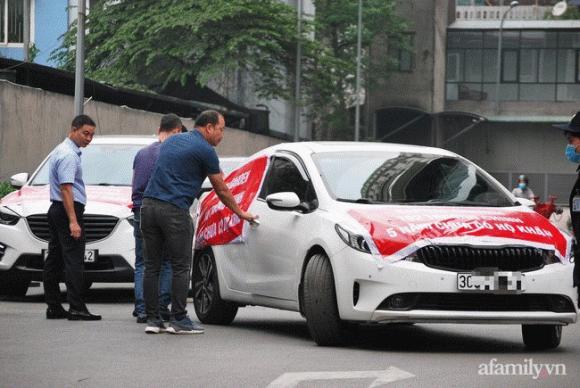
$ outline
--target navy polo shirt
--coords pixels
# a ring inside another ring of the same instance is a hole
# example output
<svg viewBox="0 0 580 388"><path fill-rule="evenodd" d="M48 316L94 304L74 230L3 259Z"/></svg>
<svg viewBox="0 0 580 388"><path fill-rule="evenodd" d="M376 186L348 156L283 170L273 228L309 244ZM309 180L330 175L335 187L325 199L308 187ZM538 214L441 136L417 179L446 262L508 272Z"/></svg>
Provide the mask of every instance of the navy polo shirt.
<svg viewBox="0 0 580 388"><path fill-rule="evenodd" d="M159 152L159 157L155 166L148 185L144 193L144 197L153 198L173 204L180 208L189 209L200 190L202 183L208 175L220 173L219 160L214 148L209 144L197 129L190 132L173 135L162 143Z"/></svg>

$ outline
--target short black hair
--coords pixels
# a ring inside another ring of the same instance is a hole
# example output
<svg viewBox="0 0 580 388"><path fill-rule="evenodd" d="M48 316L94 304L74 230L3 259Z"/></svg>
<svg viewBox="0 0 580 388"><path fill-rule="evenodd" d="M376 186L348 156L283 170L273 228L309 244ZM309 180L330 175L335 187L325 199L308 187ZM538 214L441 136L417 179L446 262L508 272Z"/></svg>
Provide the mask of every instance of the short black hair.
<svg viewBox="0 0 580 388"><path fill-rule="evenodd" d="M94 121L88 115L80 114L82 115L78 115L72 120L71 127L75 129L78 129L85 125L96 127L96 125Z"/></svg>
<svg viewBox="0 0 580 388"><path fill-rule="evenodd" d="M160 130L166 132L170 131L176 128L182 128L182 123L180 118L176 115L172 113L164 115L161 119L160 126Z"/></svg>
<svg viewBox="0 0 580 388"><path fill-rule="evenodd" d="M198 115L195 121L195 127L204 127L208 125L209 124L217 125L219 121L220 113L214 110L208 110L201 112L199 116Z"/></svg>

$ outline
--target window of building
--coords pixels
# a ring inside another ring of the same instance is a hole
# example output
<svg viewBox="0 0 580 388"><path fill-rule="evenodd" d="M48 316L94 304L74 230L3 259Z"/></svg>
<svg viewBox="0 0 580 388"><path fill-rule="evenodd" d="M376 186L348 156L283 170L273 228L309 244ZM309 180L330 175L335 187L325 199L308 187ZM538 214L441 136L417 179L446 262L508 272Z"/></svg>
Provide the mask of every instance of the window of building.
<svg viewBox="0 0 580 388"><path fill-rule="evenodd" d="M24 11L24 0L0 0L0 7L2 10L2 17L0 20L1 38L0 43L4 44L17 43L23 43L23 33Z"/></svg>
<svg viewBox="0 0 580 388"><path fill-rule="evenodd" d="M412 72L414 69L414 33L406 33L401 37L400 41L389 40L389 50L391 54L391 58L393 61L393 70L403 72Z"/></svg>
<svg viewBox="0 0 580 388"><path fill-rule="evenodd" d="M507 30L502 34L502 58L500 100L505 101L577 101L580 97L580 30L567 31L525 30ZM494 100L497 80L497 61L498 31L478 30L448 31L446 82L447 100Z"/></svg>

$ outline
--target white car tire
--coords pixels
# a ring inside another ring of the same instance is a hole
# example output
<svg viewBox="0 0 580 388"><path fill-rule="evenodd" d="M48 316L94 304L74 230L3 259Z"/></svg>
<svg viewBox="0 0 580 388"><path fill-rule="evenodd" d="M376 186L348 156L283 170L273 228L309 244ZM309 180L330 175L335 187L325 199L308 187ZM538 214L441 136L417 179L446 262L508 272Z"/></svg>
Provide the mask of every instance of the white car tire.
<svg viewBox="0 0 580 388"><path fill-rule="evenodd" d="M238 308L237 304L225 301L220 297L218 273L213 253L211 249L207 249L196 253L193 264L191 277L193 296L193 302L196 314L201 323L226 325L230 324L234 319L237 313Z"/></svg>
<svg viewBox="0 0 580 388"><path fill-rule="evenodd" d="M332 268L328 257L324 254L316 254L309 261L305 270L303 292L303 311L306 318L309 331L312 337L317 344L321 346L338 346L343 344L345 339L345 330L339 316L336 299L336 293Z"/></svg>
<svg viewBox="0 0 580 388"><path fill-rule="evenodd" d="M528 348L537 350L552 349L557 348L561 342L562 334L562 325L522 325L522 334L524 343Z"/></svg>

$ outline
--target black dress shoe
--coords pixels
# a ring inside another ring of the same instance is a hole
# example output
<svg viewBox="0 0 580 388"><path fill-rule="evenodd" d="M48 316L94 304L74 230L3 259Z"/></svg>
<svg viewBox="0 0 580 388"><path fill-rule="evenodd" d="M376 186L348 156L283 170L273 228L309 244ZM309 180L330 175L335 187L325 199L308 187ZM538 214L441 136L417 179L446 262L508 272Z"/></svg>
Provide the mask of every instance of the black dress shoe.
<svg viewBox="0 0 580 388"><path fill-rule="evenodd" d="M68 313L68 320L75 321L94 321L101 320L101 316L99 315L94 315L87 311L81 311L70 309Z"/></svg>
<svg viewBox="0 0 580 388"><path fill-rule="evenodd" d="M68 313L62 306L58 306L56 307L48 307L46 311L46 318L49 319L63 319L68 318Z"/></svg>

